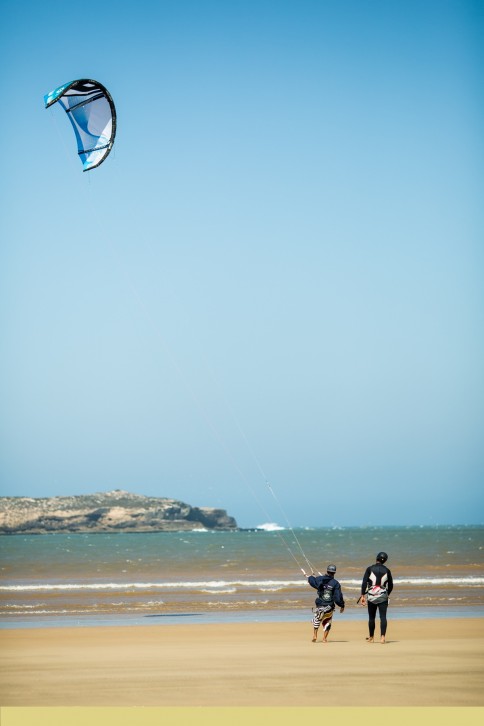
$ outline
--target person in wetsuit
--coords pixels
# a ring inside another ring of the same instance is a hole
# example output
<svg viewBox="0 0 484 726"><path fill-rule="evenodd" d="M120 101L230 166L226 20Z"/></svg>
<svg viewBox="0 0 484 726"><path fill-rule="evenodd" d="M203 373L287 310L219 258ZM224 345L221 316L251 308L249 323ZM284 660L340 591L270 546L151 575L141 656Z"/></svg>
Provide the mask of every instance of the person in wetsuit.
<svg viewBox="0 0 484 726"><path fill-rule="evenodd" d="M316 642L319 626L323 625L323 637L322 642L326 643L331 628L333 613L337 604L340 608L340 613L344 613L345 603L339 581L334 578L336 567L335 565L328 565L327 570L327 574L318 576L312 575L308 576L308 584L318 591L318 598L316 598L316 604L317 608L314 613L313 622L313 642Z"/></svg>
<svg viewBox="0 0 484 726"><path fill-rule="evenodd" d="M368 642L374 642L374 637L376 613L378 609L380 622L381 643L385 643L387 626L387 618L388 598L393 589L393 581L391 571L383 564L388 560L388 555L384 552L379 552L376 557L376 563L368 567L365 572L362 582L361 591L361 602L363 606L367 603L369 620L368 619L369 633ZM375 587L381 588L387 594L382 593L380 602L371 602L369 598L373 597L368 592Z"/></svg>

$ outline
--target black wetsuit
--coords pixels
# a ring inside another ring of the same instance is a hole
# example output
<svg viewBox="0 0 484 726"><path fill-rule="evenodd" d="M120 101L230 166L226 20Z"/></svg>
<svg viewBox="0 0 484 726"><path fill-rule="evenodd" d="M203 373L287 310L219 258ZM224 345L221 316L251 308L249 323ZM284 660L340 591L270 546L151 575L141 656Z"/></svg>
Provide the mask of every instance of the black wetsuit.
<svg viewBox="0 0 484 726"><path fill-rule="evenodd" d="M374 586L379 586L385 589L389 596L393 589L393 581L391 571L383 564L378 562L368 567L365 572L362 583L361 592L364 596L368 589ZM374 635L376 612L379 610L381 635L385 637L387 626L387 620L386 616L388 605L388 601L375 604L367 601L369 620L369 634L372 639Z"/></svg>

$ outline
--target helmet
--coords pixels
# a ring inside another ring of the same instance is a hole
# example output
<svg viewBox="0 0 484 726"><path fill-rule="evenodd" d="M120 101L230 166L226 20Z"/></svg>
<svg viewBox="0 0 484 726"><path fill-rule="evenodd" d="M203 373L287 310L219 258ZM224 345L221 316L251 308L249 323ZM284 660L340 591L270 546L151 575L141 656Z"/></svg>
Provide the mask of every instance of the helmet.
<svg viewBox="0 0 484 726"><path fill-rule="evenodd" d="M381 563L383 563L387 561L388 557L387 553L383 552L379 552L376 557L376 560Z"/></svg>
<svg viewBox="0 0 484 726"><path fill-rule="evenodd" d="M327 568L327 572L333 574L336 572L336 566L332 564L329 564Z"/></svg>

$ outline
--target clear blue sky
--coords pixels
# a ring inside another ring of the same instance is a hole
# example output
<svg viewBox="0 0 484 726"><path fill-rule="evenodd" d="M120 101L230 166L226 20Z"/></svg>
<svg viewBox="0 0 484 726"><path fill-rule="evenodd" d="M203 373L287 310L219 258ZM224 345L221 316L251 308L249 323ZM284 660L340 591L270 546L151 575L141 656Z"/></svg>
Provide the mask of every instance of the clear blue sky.
<svg viewBox="0 0 484 726"><path fill-rule="evenodd" d="M2 116L0 296L1 326L0 389L0 473L2 495L54 496L120 488L227 509L243 527L287 518L292 526L390 524L483 523L484 444L483 3L460 0L242 2L208 1L69 3L48 1L4 3L0 28ZM118 109L118 133L114 151L101 167L83 175L71 127L60 107L44 110L43 95L62 83L86 76L108 86Z"/></svg>

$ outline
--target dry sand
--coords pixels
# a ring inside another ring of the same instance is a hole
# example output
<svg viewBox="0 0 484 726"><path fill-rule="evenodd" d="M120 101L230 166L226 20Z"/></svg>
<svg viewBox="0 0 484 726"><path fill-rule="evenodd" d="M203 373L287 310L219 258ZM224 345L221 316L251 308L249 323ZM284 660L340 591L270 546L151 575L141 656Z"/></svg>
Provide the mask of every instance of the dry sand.
<svg viewBox="0 0 484 726"><path fill-rule="evenodd" d="M334 623L328 644L311 643L312 623L278 623L93 627L6 630L0 632L1 666L0 705L5 706L255 706L259 707L290 706L484 706L484 619L443 619L390 621L386 645L366 643L366 622L344 621L344 615Z"/></svg>

